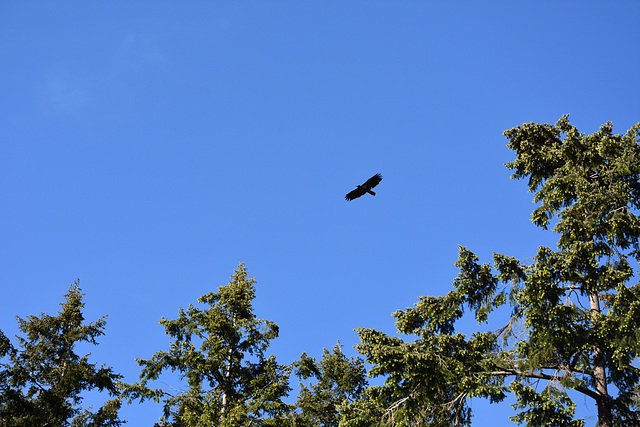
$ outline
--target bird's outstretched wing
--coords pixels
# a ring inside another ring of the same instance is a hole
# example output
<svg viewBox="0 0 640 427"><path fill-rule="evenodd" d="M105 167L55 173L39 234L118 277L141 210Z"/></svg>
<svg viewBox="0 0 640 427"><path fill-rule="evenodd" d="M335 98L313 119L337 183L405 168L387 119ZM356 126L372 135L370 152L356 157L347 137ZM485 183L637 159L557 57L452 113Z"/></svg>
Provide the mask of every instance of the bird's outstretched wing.
<svg viewBox="0 0 640 427"><path fill-rule="evenodd" d="M346 194L345 198L348 202L362 196L366 193L366 190L361 186L358 187L347 194Z"/></svg>
<svg viewBox="0 0 640 427"><path fill-rule="evenodd" d="M380 183L382 179L382 175L378 173L377 173L366 181L362 186L363 187L367 190L369 190L375 187Z"/></svg>

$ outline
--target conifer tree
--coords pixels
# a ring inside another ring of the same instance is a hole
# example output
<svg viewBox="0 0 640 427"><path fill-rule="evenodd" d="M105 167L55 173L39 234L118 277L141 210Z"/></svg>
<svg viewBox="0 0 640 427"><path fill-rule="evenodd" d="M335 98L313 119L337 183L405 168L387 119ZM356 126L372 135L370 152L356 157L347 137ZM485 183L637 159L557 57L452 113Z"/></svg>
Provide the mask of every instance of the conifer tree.
<svg viewBox="0 0 640 427"><path fill-rule="evenodd" d="M271 340L278 336L278 326L272 321L257 319L253 311L252 302L255 297L255 279L247 277L247 270L241 262L228 285L220 287L216 293L209 293L199 298L198 302L209 306L203 309L190 305L186 310L180 309L178 318L174 320L162 319L160 323L172 340L168 350L155 353L150 360L138 359L138 363L142 368L140 382L123 386L124 397L130 401L151 399L164 404L164 415L155 426L279 426L290 409L281 399L290 391L289 382L289 367L277 364L274 356L267 356L266 351ZM175 386L169 389L152 389L148 383L159 379L162 372L167 370L177 372L186 383L186 388Z"/></svg>
<svg viewBox="0 0 640 427"><path fill-rule="evenodd" d="M348 358L342 351L342 347L339 343L330 350L324 349L322 359L317 361L303 353L300 360L295 362L296 374L301 379L301 385L296 404L297 412L292 416L294 426L305 427L338 427L342 412L352 403L360 399L367 384L366 377L366 370L363 359L357 358ZM312 380L313 382L308 385L302 382Z"/></svg>
<svg viewBox="0 0 640 427"><path fill-rule="evenodd" d="M358 329L361 341L357 348L373 366L370 374L386 377L385 385L371 388L345 421L345 426L376 425L381 421L396 426L429 425L433 426L470 425L471 419L470 398L484 398L500 403L510 392L516 397L514 422L531 426L584 426L584 420L575 418L575 403L571 396L582 395L596 404L599 427L640 426L640 409L638 405L640 334L640 285L632 282L640 257L639 243L640 231L640 123L623 135L613 133L610 122L591 135L580 134L564 115L555 125L528 123L504 132L517 159L507 164L515 179L528 178L529 189L538 205L531 216L534 224L545 229L552 226L559 238L557 248L539 247L532 263L494 253L493 264L481 263L472 251L462 247L456 264L460 271L448 295L421 297L414 307L394 313L399 333L416 336L411 342L370 329ZM456 322L468 309L480 324L487 323L499 308L507 309L511 319L488 332L475 332L470 337L456 331ZM547 385L535 388L534 383Z"/></svg>
<svg viewBox="0 0 640 427"><path fill-rule="evenodd" d="M17 347L0 331L0 355L2 362L0 366L0 426L118 426L122 424L117 415L120 404L119 399L111 399L95 411L90 407L82 410L83 391L94 390L106 391L113 396L117 396L117 381L122 377L113 372L112 368L89 363L89 354L81 357L75 353L75 344L85 342L97 345L96 339L104 333L105 317L88 324L84 324L82 294L77 281L65 296L65 302L61 304L62 310L55 316L44 314L23 319L18 317L19 329L26 336L18 337Z"/></svg>

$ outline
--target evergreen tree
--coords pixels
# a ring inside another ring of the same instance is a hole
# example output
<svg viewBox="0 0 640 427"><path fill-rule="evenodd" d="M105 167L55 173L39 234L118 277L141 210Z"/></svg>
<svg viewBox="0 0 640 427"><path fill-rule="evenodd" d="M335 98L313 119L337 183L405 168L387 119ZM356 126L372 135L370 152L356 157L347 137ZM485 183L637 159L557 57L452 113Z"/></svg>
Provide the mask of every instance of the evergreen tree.
<svg viewBox="0 0 640 427"><path fill-rule="evenodd" d="M376 425L380 420L398 426L423 425L468 425L472 421L467 399L475 397L488 398L492 403L502 401L509 392L517 399L513 421L530 426L584 426L584 420L575 419L575 404L566 391L572 390L596 402L599 427L640 426L640 415L637 396L640 373L636 364L640 347L640 286L630 284L635 275L630 261L639 262L640 209L640 123L623 135L613 134L610 122L591 135L581 134L565 116L554 125L530 123L505 131L509 148L515 151L516 159L507 165L514 179L526 178L538 204L531 217L534 224L545 229L551 225L559 237L557 248L540 247L532 263L499 254L493 256L493 265L481 264L475 254L462 247L456 264L460 270L452 291L441 297L421 297L415 307L394 313L398 332L417 337L411 342L370 329L358 329L361 341L357 348L373 366L370 374L385 376L385 385L368 389L366 399L358 403L367 413L352 411L345 425ZM466 336L456 331L456 323L466 309L473 312L479 324L487 322L493 311L511 306L509 322L490 332L479 332ZM532 381L547 384L543 389L532 387Z"/></svg>
<svg viewBox="0 0 640 427"><path fill-rule="evenodd" d="M13 346L10 340L0 331L0 355L2 362L0 366L0 426L118 426L122 424L117 415L120 404L118 399L109 400L95 412L91 407L81 410L82 392L86 390L105 390L113 396L117 394L116 382L122 377L103 365L99 367L89 362L89 354L81 357L74 352L75 343L86 342L97 345L96 338L102 335L106 321L104 317L95 322L84 324L82 294L77 281L65 296L66 301L61 303L62 309L56 317L45 314L38 316L29 316L25 319L18 318L19 329L26 337L18 337L18 346Z"/></svg>
<svg viewBox="0 0 640 427"><path fill-rule="evenodd" d="M180 309L178 318L174 320L161 319L160 323L172 340L169 350L157 352L150 360L137 360L142 369L139 383L123 386L123 395L130 401L151 399L164 404L164 415L156 426L278 426L282 421L290 408L281 400L291 390L288 383L289 368L277 363L274 356L267 357L265 353L271 340L278 336L278 326L273 322L256 318L251 305L255 295L255 280L247 277L247 270L241 262L228 285L220 287L217 293L209 293L199 298L198 302L208 305L204 310L190 305L187 310ZM187 390L171 390L153 389L148 386L149 381L157 380L164 370L177 371L186 382Z"/></svg>
<svg viewBox="0 0 640 427"><path fill-rule="evenodd" d="M300 390L296 403L297 413L293 416L294 426L325 427L338 427L342 412L348 405L360 399L367 384L366 377L366 371L363 360L359 358L346 358L341 349L339 342L331 351L324 349L323 357L319 362L303 353L300 360L294 363L296 370L296 375L301 379ZM308 386L301 382L312 379L316 381Z"/></svg>

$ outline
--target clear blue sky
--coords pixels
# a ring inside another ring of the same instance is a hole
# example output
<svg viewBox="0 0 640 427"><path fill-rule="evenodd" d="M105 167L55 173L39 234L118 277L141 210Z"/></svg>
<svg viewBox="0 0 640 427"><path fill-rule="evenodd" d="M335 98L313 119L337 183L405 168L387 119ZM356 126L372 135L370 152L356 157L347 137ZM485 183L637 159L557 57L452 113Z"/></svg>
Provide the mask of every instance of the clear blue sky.
<svg viewBox="0 0 640 427"><path fill-rule="evenodd" d="M0 6L0 225L1 229L0 280L2 287L0 327L10 337L16 332L15 316L56 312L71 282L80 277L89 321L108 314L106 334L92 351L92 361L107 364L133 382L139 373L134 357L146 358L169 346L158 319L176 317L178 309L225 284L241 260L257 281L256 315L277 322L282 333L271 348L281 363L290 363L304 351L317 356L340 340L348 353L358 340L353 328L372 327L394 334L392 312L412 305L419 295L444 295L451 287L459 243L489 261L493 251L524 258L533 255L539 245L555 245L555 236L535 228L528 220L533 206L524 182L511 181L504 163L513 159L501 131L529 121L554 123L566 112L582 132L591 133L609 119L619 133L640 121L640 30L638 1L502 1L483 2L269 1L2 2ZM131 425L151 425L161 413L160 405L132 405L121 412ZM375 173L385 176L375 195L347 203L343 195ZM503 404L484 417L507 419L512 409Z"/></svg>

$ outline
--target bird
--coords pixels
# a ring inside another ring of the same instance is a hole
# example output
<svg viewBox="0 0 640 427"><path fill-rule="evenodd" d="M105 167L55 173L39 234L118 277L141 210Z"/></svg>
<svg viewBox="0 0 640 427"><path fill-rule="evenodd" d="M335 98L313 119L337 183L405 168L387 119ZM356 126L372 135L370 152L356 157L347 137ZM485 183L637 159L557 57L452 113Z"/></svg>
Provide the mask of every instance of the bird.
<svg viewBox="0 0 640 427"><path fill-rule="evenodd" d="M382 174L377 173L366 181L363 185L357 185L357 188L345 195L345 200L350 201L362 196L366 193L368 193L374 196L377 194L370 190L375 187L379 184L382 179Z"/></svg>

